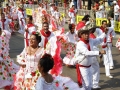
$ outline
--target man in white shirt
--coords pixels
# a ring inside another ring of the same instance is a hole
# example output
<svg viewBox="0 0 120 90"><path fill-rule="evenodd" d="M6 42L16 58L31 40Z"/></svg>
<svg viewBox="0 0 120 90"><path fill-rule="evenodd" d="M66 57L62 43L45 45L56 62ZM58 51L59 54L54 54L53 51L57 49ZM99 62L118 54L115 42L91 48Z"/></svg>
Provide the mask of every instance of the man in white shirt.
<svg viewBox="0 0 120 90"><path fill-rule="evenodd" d="M68 13L68 15L70 18L70 24L75 24L75 23L76 19L75 21L76 17L76 12L77 12L74 5L70 8L70 9Z"/></svg>
<svg viewBox="0 0 120 90"><path fill-rule="evenodd" d="M77 65L76 66L77 72L78 82L81 87L82 84L82 88L85 90L91 90L92 84L92 76L90 68L93 60L93 57L96 56L103 54L105 54L105 51L104 50L100 51L94 51L93 46L100 44L103 40L106 35L107 31L104 32L99 38L93 39L89 38L89 30L86 29L82 30L83 29L79 30L78 35L78 36L80 39L81 40L77 43L76 48L75 57L74 61Z"/></svg>
<svg viewBox="0 0 120 90"><path fill-rule="evenodd" d="M10 32L11 34L12 30L11 32L9 25L11 21L9 19L5 18L5 14L3 13L1 13L1 18L0 23L2 26L1 25L2 30L6 30Z"/></svg>
<svg viewBox="0 0 120 90"><path fill-rule="evenodd" d="M17 11L19 23L20 27L20 30L18 32L22 34L24 34L25 25L26 23L25 24L26 13L24 9L23 10L23 5L21 4L20 3L19 8Z"/></svg>
<svg viewBox="0 0 120 90"><path fill-rule="evenodd" d="M50 12L52 16L53 16L55 4L50 4Z"/></svg>
<svg viewBox="0 0 120 90"><path fill-rule="evenodd" d="M116 22L117 20L118 22L120 12L120 10L119 12L120 8L116 1L113 1L114 7L114 14L115 18L114 16Z"/></svg>
<svg viewBox="0 0 120 90"><path fill-rule="evenodd" d="M102 49L106 51L106 54L103 55L103 57L105 68L106 76L110 78L114 78L113 77L110 73L110 69L113 69L113 65L114 66L111 52L111 48L110 48L112 43L111 36L113 32L114 31L110 28L107 28L107 23L107 21L105 20L102 21L102 26L101 27L96 29L97 37L98 37L107 29L108 31L108 32L105 38L104 37L104 41L101 43Z"/></svg>
<svg viewBox="0 0 120 90"><path fill-rule="evenodd" d="M31 34L36 31L36 29L33 23L32 22L33 19L32 16L27 16L26 20L27 24L25 26L24 41L25 47L29 46L29 39Z"/></svg>
<svg viewBox="0 0 120 90"><path fill-rule="evenodd" d="M49 31L49 24L46 22L44 22L43 25L42 31L41 29L40 32L42 40L39 44L39 46L46 48L46 46L51 37L55 36L54 35L53 33Z"/></svg>

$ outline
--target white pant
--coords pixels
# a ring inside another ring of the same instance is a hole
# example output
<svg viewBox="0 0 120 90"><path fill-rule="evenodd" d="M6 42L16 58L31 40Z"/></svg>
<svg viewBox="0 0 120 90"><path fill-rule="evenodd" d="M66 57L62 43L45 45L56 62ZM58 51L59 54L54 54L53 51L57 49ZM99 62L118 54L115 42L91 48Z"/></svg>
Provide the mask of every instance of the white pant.
<svg viewBox="0 0 120 90"><path fill-rule="evenodd" d="M110 66L114 66L112 54L111 49L112 51L112 43L110 43L106 44L108 45L108 49L109 57Z"/></svg>
<svg viewBox="0 0 120 90"><path fill-rule="evenodd" d="M91 90L92 86L92 76L90 68L91 67L87 68L83 67L79 67L79 68L81 72L82 78L82 89L85 90Z"/></svg>
<svg viewBox="0 0 120 90"><path fill-rule="evenodd" d="M106 51L106 54L103 55L105 68L106 76L109 76L110 74L110 66L113 66L113 62L112 57L111 50L108 43L108 48L107 46L104 50Z"/></svg>
<svg viewBox="0 0 120 90"><path fill-rule="evenodd" d="M92 85L93 88L98 88L99 86L99 81L100 75L99 64L97 60L97 57L92 58L94 59L92 64L91 65L92 79L93 80Z"/></svg>
<svg viewBox="0 0 120 90"><path fill-rule="evenodd" d="M71 20L71 24L75 24L75 17L72 17Z"/></svg>
<svg viewBox="0 0 120 90"><path fill-rule="evenodd" d="M23 18L22 21L20 20L19 19L20 31L23 31L24 34L25 24L25 20Z"/></svg>

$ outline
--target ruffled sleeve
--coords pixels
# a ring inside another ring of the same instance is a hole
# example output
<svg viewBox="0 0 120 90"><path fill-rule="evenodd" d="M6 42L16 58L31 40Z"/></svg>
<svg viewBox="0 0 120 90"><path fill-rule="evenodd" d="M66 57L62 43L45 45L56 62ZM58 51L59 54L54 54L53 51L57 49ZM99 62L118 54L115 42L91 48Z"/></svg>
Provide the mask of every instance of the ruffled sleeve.
<svg viewBox="0 0 120 90"><path fill-rule="evenodd" d="M17 55L17 61L18 63L23 65L26 64L25 56L26 52L26 48L24 48L24 49L20 55Z"/></svg>

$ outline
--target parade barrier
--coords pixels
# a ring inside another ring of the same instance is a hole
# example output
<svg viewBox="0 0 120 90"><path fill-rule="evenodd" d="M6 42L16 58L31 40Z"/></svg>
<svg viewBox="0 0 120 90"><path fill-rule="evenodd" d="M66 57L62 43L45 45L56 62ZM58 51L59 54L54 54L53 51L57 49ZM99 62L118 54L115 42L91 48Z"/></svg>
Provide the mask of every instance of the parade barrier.
<svg viewBox="0 0 120 90"><path fill-rule="evenodd" d="M27 16L28 15L32 15L33 11L39 6L37 5L24 4L24 7L26 11Z"/></svg>
<svg viewBox="0 0 120 90"><path fill-rule="evenodd" d="M94 14L95 16L95 12L91 10L88 10L80 9L77 11L76 22L77 24L79 22L83 20L81 19L85 16L83 15L87 15L87 14L91 16L92 18L96 20L96 26L101 26L103 20L106 20L108 23L107 14L108 11L105 11L105 13L104 18L95 18ZM37 5L24 4L24 8L26 9L26 14L28 15L32 15L34 10L35 13L35 9L39 6ZM66 9L63 7L58 7L59 10L61 14L61 19L65 17L65 19L68 15L68 9ZM114 29L115 31L120 32L120 22L116 21L114 23L114 26L115 24ZM48 11L49 13L49 8Z"/></svg>
<svg viewBox="0 0 120 90"><path fill-rule="evenodd" d="M95 18L94 13L94 11L90 10L79 9L78 11L77 9L77 15L82 16L87 15L87 14L91 16L93 18Z"/></svg>
<svg viewBox="0 0 120 90"><path fill-rule="evenodd" d="M114 29L116 32L120 32L120 22L116 21L114 22L115 24Z"/></svg>

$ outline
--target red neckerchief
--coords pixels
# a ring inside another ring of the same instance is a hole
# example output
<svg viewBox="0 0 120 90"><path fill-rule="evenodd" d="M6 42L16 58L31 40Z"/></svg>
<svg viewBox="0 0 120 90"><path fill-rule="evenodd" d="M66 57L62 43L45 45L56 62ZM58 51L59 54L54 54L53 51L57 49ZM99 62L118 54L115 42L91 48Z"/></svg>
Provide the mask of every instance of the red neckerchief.
<svg viewBox="0 0 120 90"><path fill-rule="evenodd" d="M104 28L101 26L100 28L102 31L103 32L104 32Z"/></svg>
<svg viewBox="0 0 120 90"><path fill-rule="evenodd" d="M90 51L90 47L89 40L87 41L81 38L80 37L80 41L82 41L86 44L89 51Z"/></svg>
<svg viewBox="0 0 120 90"><path fill-rule="evenodd" d="M45 37L44 48L46 48L46 45L48 41L48 37L52 34L51 33L49 30L47 34L43 31L45 30L42 30L40 31L43 36Z"/></svg>
<svg viewBox="0 0 120 90"><path fill-rule="evenodd" d="M89 37L93 39L97 38L96 37L93 33L90 33Z"/></svg>
<svg viewBox="0 0 120 90"><path fill-rule="evenodd" d="M100 28L102 31L103 32L104 32L104 28L101 26ZM104 39L104 43L106 43L106 36Z"/></svg>
<svg viewBox="0 0 120 90"><path fill-rule="evenodd" d="M73 15L76 16L76 14L73 8L72 8L68 11L75 14Z"/></svg>
<svg viewBox="0 0 120 90"><path fill-rule="evenodd" d="M26 46L29 46L28 36L28 32L26 32L26 40L25 38L26 42ZM27 31L29 28L34 26L34 24L30 23L31 24L27 24Z"/></svg>
<svg viewBox="0 0 120 90"><path fill-rule="evenodd" d="M5 19L1 19L3 29L4 31L5 27L4 24L5 26L4 22L7 20Z"/></svg>

